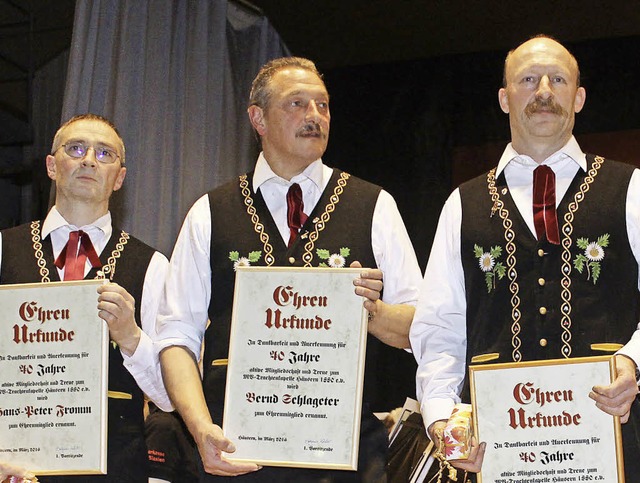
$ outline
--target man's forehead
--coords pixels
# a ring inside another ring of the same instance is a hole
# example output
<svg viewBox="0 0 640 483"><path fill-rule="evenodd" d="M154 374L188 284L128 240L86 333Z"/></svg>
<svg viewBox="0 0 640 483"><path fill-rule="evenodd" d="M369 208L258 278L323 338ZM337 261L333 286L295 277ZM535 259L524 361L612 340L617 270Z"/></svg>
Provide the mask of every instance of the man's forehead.
<svg viewBox="0 0 640 483"><path fill-rule="evenodd" d="M558 69L562 69L572 73L577 73L577 63L569 51L560 44L550 39L542 38L530 40L524 43L514 50L507 60L507 74L513 74L525 68L544 67L552 67Z"/></svg>
<svg viewBox="0 0 640 483"><path fill-rule="evenodd" d="M324 84L320 77L314 73L308 70L299 68L286 68L278 71L272 78L272 87L275 87L281 95L286 96L301 94L306 92L321 93L328 97L328 93Z"/></svg>
<svg viewBox="0 0 640 483"><path fill-rule="evenodd" d="M100 140L104 142L117 143L118 141L118 136L114 130L107 124L98 120L93 120L83 119L71 123L62 130L62 136L63 140L70 139L95 140Z"/></svg>

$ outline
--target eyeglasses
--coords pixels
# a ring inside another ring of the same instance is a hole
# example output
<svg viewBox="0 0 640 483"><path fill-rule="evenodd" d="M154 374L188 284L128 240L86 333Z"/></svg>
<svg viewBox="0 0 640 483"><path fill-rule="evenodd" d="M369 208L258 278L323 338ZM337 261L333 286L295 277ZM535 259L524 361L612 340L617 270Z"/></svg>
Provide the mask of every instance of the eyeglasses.
<svg viewBox="0 0 640 483"><path fill-rule="evenodd" d="M94 146L83 142L76 141L67 143L59 147L64 149L65 153L71 157L79 159L83 158L87 155L89 148L93 148L96 159L101 163L106 164L112 164L120 157L113 149L99 145Z"/></svg>

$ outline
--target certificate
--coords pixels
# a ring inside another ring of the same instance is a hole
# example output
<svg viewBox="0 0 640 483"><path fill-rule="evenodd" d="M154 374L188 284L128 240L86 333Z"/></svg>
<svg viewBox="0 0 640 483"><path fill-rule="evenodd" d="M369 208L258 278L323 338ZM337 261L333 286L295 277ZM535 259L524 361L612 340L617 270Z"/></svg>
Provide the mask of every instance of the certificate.
<svg viewBox="0 0 640 483"><path fill-rule="evenodd" d="M38 474L93 474L106 473L106 450L108 330L105 323L98 317L96 288L104 281L61 282L0 286L0 374L0 460L28 468Z"/></svg>
<svg viewBox="0 0 640 483"><path fill-rule="evenodd" d="M238 267L233 308L223 426L225 435L235 443L237 450L225 457L237 461L251 461L262 465L357 470L358 448L367 329L367 319L362 297L355 295L353 281L361 273L362 269Z"/></svg>
<svg viewBox="0 0 640 483"><path fill-rule="evenodd" d="M588 395L593 385L609 385L615 373L615 359L610 356L487 365L470 367L471 390L476 437L487 444L482 470L478 477L479 483L507 483L515 481L585 481L624 482L620 424L619 418L609 415L598 409Z"/></svg>

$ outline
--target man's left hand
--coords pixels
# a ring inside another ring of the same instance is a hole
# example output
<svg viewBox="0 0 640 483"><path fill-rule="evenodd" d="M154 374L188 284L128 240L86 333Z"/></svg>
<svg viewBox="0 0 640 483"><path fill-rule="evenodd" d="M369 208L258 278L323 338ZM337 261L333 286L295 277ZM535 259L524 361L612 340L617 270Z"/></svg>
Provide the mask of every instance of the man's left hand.
<svg viewBox="0 0 640 483"><path fill-rule="evenodd" d="M383 286L383 275L381 270L368 268L362 271L359 278L355 279L353 283L356 287L355 292L357 295L365 297L364 306L370 314L375 315L376 311L376 303L380 298ZM355 261L350 264L350 268L362 268L361 262Z"/></svg>
<svg viewBox="0 0 640 483"><path fill-rule="evenodd" d="M639 392L635 374L636 366L634 361L623 355L615 355L616 367L616 376L614 380L610 385L604 386L594 386L588 396L595 401L597 407L605 412L614 416L620 416L621 423L626 423L629 418L630 410L631 406Z"/></svg>
<svg viewBox="0 0 640 483"><path fill-rule="evenodd" d="M98 287L98 316L107 322L111 339L118 345L120 349L125 355L130 356L134 353L138 345L140 338L141 330L136 323L135 318L135 301L128 291L116 283L107 283Z"/></svg>

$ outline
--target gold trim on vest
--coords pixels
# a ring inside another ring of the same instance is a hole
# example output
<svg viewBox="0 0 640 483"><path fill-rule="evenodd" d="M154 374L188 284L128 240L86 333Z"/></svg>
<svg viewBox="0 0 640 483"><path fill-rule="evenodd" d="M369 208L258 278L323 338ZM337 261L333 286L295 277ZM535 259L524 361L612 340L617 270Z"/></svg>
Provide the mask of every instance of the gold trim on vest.
<svg viewBox="0 0 640 483"><path fill-rule="evenodd" d="M320 217L314 219L314 230L309 233L309 240L305 245L305 251L302 256L302 260L305 262L304 267L312 267L311 263L313 259L313 250L320 233L329 221L332 213L340 200L340 196L343 192L348 180L350 176L347 172L342 172L335 188L329 202L326 206L324 211Z"/></svg>
<svg viewBox="0 0 640 483"><path fill-rule="evenodd" d="M509 288L511 294L512 318L513 322L511 326L512 338L512 357L515 362L519 362L523 359L520 351L521 343L519 336L521 329L520 321L521 317L518 276L516 268L516 256L515 233L513 230L513 222L509 217L510 213L506 208L495 185L495 173L496 169L494 167L487 175L487 183L489 194L493 203L490 216L493 216L497 211L502 221L504 231L504 235L506 243L505 248L507 255L506 261L507 265L507 275L510 281Z"/></svg>
<svg viewBox="0 0 640 483"><path fill-rule="evenodd" d="M121 231L119 240L115 248L112 252L111 256L108 258L107 263L102 269L102 275L99 270L96 278L105 278L105 276L112 280L115 275L116 269L116 263L118 258L120 258L121 254L124 250L124 247L127 243L130 237L128 233Z"/></svg>
<svg viewBox="0 0 640 483"><path fill-rule="evenodd" d="M304 247L305 250L302 256L305 267L310 267L313 260L313 250L320 233L329 221L332 213L338 203L350 176L348 173L342 172L336 186L321 216L313 218L314 228L308 235L308 240ZM260 221L259 217L255 208L246 174L239 176L239 186L243 195L247 213L249 215L254 226L254 231L258 234L263 246L265 253L264 259L268 267L275 263L275 258L273 254L273 248L269 241L269 236L266 232L264 226ZM302 234L301 239L307 238L307 234Z"/></svg>
<svg viewBox="0 0 640 483"><path fill-rule="evenodd" d="M572 336L571 331L572 322L571 317L572 306L571 301L572 296L571 291L571 280L570 276L572 271L571 256L570 250L573 242L571 236L573 232L573 223L575 215L579 208L580 203L584 200L587 190L588 191L605 159L600 156L596 156L591 167L588 172L578 191L574 196L573 201L569 203L567 212L564 216L564 223L561 230L562 236L561 244L563 248L561 255L562 262L561 271L561 295L562 303L560 308L562 333L561 338L563 345L561 350L564 357L568 359L571 355L572 349L570 344Z"/></svg>
<svg viewBox="0 0 640 483"><path fill-rule="evenodd" d="M608 352L616 352L622 348L624 344L616 343L595 343L590 346L591 350L597 351Z"/></svg>
<svg viewBox="0 0 640 483"><path fill-rule="evenodd" d="M499 359L500 355L499 353L488 353L486 354L482 354L474 356L471 359L471 363L474 364L488 362L494 360Z"/></svg>
<svg viewBox="0 0 640 483"><path fill-rule="evenodd" d="M40 222L36 220L31 223L31 232L34 251L34 254L38 265L42 283L46 283L50 282L49 274L49 270L46 266L46 262L43 256L40 232Z"/></svg>
<svg viewBox="0 0 640 483"><path fill-rule="evenodd" d="M254 229L259 236L264 248L265 254L264 259L268 267L271 266L275 263L275 258L273 255L273 248L269 242L269 236L266 232L263 225L260 221L259 217L255 208L246 174L239 176L239 186L244 197L244 203L246 207L246 210L251 219L251 220L254 225Z"/></svg>
<svg viewBox="0 0 640 483"><path fill-rule="evenodd" d="M31 222L31 231L34 253L40 273L42 283L50 283L49 272L42 250L40 224L39 220ZM102 270L98 270L95 279L104 279L106 275L112 281L115 274L117 260L121 255L130 237L128 233L121 231L119 240L111 255L108 259L107 264L103 266Z"/></svg>

